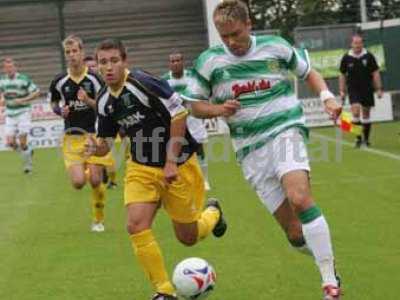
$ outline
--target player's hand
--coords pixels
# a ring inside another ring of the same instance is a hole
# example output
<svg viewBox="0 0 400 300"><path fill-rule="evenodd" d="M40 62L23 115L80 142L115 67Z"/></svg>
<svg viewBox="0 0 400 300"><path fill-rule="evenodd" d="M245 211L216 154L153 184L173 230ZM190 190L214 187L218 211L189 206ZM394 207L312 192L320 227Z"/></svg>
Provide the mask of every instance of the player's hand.
<svg viewBox="0 0 400 300"><path fill-rule="evenodd" d="M22 99L16 98L18 99L14 99L14 101L13 101L15 105L21 105L25 104L25 101Z"/></svg>
<svg viewBox="0 0 400 300"><path fill-rule="evenodd" d="M62 107L61 110L61 116L65 119L69 116L70 110L69 106L66 105Z"/></svg>
<svg viewBox="0 0 400 300"><path fill-rule="evenodd" d="M228 100L224 102L225 103L221 105L221 116L225 117L229 117L235 114L236 112L240 107L240 103L238 100L234 99L230 100Z"/></svg>
<svg viewBox="0 0 400 300"><path fill-rule="evenodd" d="M378 99L381 99L383 96L383 91L384 90L380 89L377 91L377 95Z"/></svg>
<svg viewBox="0 0 400 300"><path fill-rule="evenodd" d="M336 122L342 111L342 106L336 102L337 101L333 98L329 98L331 99L328 99L324 102L325 106L325 111L329 114L330 118Z"/></svg>
<svg viewBox="0 0 400 300"><path fill-rule="evenodd" d="M89 97L86 92L83 88L80 88L78 91L77 96L78 100L83 101L81 102L87 103L89 98Z"/></svg>
<svg viewBox="0 0 400 300"><path fill-rule="evenodd" d="M95 138L91 135L89 135L85 143L84 148L84 155L85 157L89 157L95 155L97 150L97 142Z"/></svg>
<svg viewBox="0 0 400 300"><path fill-rule="evenodd" d="M176 162L168 161L167 161L163 169L164 173L164 177L167 183L170 184L174 181L178 179L178 167Z"/></svg>

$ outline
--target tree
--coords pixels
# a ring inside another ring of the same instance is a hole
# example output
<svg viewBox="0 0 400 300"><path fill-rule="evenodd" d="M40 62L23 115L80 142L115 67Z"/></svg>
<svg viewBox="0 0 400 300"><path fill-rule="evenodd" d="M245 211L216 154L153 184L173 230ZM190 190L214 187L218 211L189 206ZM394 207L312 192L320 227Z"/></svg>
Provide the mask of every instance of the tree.
<svg viewBox="0 0 400 300"><path fill-rule="evenodd" d="M361 23L360 0L244 0L250 9L254 30L271 29L278 29L282 35L290 40L293 40L293 32L296 27L301 26L307 26L326 25L342 23ZM369 20L379 20L400 17L400 0L366 0Z"/></svg>

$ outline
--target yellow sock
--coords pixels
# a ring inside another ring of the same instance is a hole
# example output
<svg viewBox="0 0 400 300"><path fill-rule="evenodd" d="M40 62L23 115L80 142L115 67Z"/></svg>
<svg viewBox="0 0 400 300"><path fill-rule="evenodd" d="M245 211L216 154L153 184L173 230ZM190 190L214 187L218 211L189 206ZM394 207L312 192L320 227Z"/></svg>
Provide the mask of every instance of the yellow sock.
<svg viewBox="0 0 400 300"><path fill-rule="evenodd" d="M109 178L112 183L116 183L116 172L109 172L108 177L109 175Z"/></svg>
<svg viewBox="0 0 400 300"><path fill-rule="evenodd" d="M175 293L175 291L169 279L167 272L165 268L163 257L161 251L157 242L155 239L151 229L148 229L136 234L132 234L130 237L133 249L139 261L143 268L145 273L153 285L157 292L171 295Z"/></svg>
<svg viewBox="0 0 400 300"><path fill-rule="evenodd" d="M198 240L204 239L204 238L208 236L215 226L219 219L220 213L217 209L210 207L208 208L202 212L200 219L198 221Z"/></svg>
<svg viewBox="0 0 400 300"><path fill-rule="evenodd" d="M99 223L104 221L104 214L105 194L105 188L104 184L101 184L97 187L92 189L92 208L93 218L94 222Z"/></svg>

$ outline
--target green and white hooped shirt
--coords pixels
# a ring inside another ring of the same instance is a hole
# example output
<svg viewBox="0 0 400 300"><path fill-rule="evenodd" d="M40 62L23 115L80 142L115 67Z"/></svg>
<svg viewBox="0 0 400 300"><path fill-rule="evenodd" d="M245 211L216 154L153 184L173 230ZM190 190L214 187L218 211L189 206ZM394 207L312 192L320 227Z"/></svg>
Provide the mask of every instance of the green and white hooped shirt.
<svg viewBox="0 0 400 300"><path fill-rule="evenodd" d="M0 92L4 97L6 105L6 117L15 117L30 110L31 105L30 103L24 104L15 104L15 99L25 97L39 90L37 86L33 83L30 77L24 74L16 73L14 78L10 78L6 75L0 76Z"/></svg>
<svg viewBox="0 0 400 300"><path fill-rule="evenodd" d="M269 140L290 127L299 127L306 137L308 132L305 126L305 119L301 103L296 97L289 76L290 72L301 78L306 78L311 69L310 63L307 52L303 49L296 49L280 36L251 36L251 46L246 55L238 57L234 55L223 45L210 48L202 53L195 62L196 81L187 87L182 98L206 100L210 99L213 103L220 104L229 99L236 99L240 101L242 107L234 115L227 119L235 151L239 160L243 159L247 154L261 147Z"/></svg>

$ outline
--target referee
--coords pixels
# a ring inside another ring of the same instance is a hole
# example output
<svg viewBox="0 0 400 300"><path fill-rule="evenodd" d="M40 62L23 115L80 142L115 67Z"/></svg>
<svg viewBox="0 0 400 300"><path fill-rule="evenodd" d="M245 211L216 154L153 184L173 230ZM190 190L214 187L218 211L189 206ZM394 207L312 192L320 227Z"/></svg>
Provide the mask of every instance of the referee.
<svg viewBox="0 0 400 300"><path fill-rule="evenodd" d="M353 124L363 124L363 140L360 134L356 139L355 147L360 148L362 144L368 147L370 146L369 138L371 129L370 112L375 103L374 98L374 91L376 91L378 98L381 98L383 93L380 73L379 72L379 67L374 56L364 48L363 39L360 35L353 35L351 42L351 48L348 53L343 56L340 66L340 74L339 78L340 96L344 102L346 94L346 88L348 93L353 117ZM362 110L362 120L359 116Z"/></svg>

